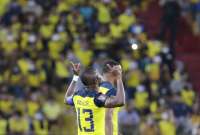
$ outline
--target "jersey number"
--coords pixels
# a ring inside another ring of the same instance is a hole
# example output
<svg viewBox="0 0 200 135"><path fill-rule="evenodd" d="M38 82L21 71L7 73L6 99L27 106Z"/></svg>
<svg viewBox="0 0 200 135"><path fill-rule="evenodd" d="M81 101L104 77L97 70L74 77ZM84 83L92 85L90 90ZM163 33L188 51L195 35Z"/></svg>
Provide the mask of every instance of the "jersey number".
<svg viewBox="0 0 200 135"><path fill-rule="evenodd" d="M93 111L89 109L82 109L82 111L79 107L78 109L78 123L80 131L84 131L83 130L86 132L94 132L94 126L93 115ZM85 120L85 121L90 123L90 127L88 128L84 126L85 127L82 127L80 118L80 114L83 115L84 115L88 114L89 116L90 117L86 117Z"/></svg>

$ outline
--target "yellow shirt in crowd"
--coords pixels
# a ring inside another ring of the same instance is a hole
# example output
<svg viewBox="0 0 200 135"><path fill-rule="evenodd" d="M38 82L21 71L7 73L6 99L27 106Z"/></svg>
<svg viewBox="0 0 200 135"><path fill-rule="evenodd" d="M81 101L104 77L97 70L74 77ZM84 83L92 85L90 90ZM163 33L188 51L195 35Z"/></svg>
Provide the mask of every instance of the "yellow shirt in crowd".
<svg viewBox="0 0 200 135"><path fill-rule="evenodd" d="M3 119L0 118L0 134L2 135L6 135L7 131L7 127L8 123L7 120Z"/></svg>
<svg viewBox="0 0 200 135"><path fill-rule="evenodd" d="M127 31L130 26L136 22L136 19L134 15L130 15L130 16L124 13L119 16L119 21L123 30L126 31Z"/></svg>
<svg viewBox="0 0 200 135"><path fill-rule="evenodd" d="M11 100L0 100L0 110L5 113L8 114L9 114L14 110L12 108L13 104Z"/></svg>
<svg viewBox="0 0 200 135"><path fill-rule="evenodd" d="M34 117L36 112L37 112L39 108L39 104L36 102L32 101L28 101L27 103L27 107L28 111L27 109L29 116L33 118Z"/></svg>
<svg viewBox="0 0 200 135"><path fill-rule="evenodd" d="M140 78L141 80L140 76L141 78L141 72L138 70L132 70L131 72L130 70L129 77L127 80L127 85L130 87L135 87L139 85L140 83Z"/></svg>
<svg viewBox="0 0 200 135"><path fill-rule="evenodd" d="M169 121L161 120L159 124L159 127L161 135L176 135L176 128L174 123L173 125L173 123Z"/></svg>
<svg viewBox="0 0 200 135"><path fill-rule="evenodd" d="M29 123L27 119L25 118L19 117L21 118L13 118L15 117L9 119L9 125L11 132L12 132L27 133L29 129Z"/></svg>
<svg viewBox="0 0 200 135"><path fill-rule="evenodd" d="M195 98L195 94L193 90L185 90L185 89L181 91L181 100L187 105L191 107L193 104L193 102Z"/></svg>
<svg viewBox="0 0 200 135"><path fill-rule="evenodd" d="M148 106L148 102L147 102L149 94L148 96L148 92L144 91L142 92L136 92L134 102L136 108L139 109L143 109Z"/></svg>
<svg viewBox="0 0 200 135"><path fill-rule="evenodd" d="M68 62L64 61L62 61L58 60L57 62L56 60L55 67L56 75L60 78L65 78L69 77L69 73L67 68L68 64Z"/></svg>
<svg viewBox="0 0 200 135"><path fill-rule="evenodd" d="M99 50L106 49L111 42L112 40L109 34L108 36L106 33L106 35L98 33L97 34L96 32L94 41L95 47L95 49L101 49Z"/></svg>
<svg viewBox="0 0 200 135"><path fill-rule="evenodd" d="M109 7L108 7L103 4L99 3L98 5L97 3L98 15L98 21L101 23L109 23L111 20L110 10Z"/></svg>

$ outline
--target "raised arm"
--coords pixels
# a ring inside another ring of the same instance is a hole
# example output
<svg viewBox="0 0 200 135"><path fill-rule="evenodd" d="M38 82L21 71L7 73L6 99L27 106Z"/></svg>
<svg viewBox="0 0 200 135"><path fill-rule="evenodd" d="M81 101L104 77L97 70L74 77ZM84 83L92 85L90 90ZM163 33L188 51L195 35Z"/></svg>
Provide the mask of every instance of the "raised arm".
<svg viewBox="0 0 200 135"><path fill-rule="evenodd" d="M68 88L67 89L64 99L64 103L68 104L72 104L70 102L71 99L70 99L73 95L75 91L76 84L78 80L80 71L80 62L79 64L75 64L71 62L72 67L73 69L74 75L72 80Z"/></svg>
<svg viewBox="0 0 200 135"><path fill-rule="evenodd" d="M108 97L106 98L105 102L105 106L106 108L110 108L119 107L125 105L125 94L124 87L122 79L122 70L120 65L111 67L108 65L111 71L116 76L117 90L116 96Z"/></svg>

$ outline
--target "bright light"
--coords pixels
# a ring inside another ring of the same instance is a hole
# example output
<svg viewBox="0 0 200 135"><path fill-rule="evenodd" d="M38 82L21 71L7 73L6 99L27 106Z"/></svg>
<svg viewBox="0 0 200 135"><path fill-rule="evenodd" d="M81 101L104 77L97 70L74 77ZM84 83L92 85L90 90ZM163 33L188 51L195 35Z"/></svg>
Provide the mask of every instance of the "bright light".
<svg viewBox="0 0 200 135"><path fill-rule="evenodd" d="M135 43L134 42L131 46L133 50L137 50L138 49L138 45Z"/></svg>

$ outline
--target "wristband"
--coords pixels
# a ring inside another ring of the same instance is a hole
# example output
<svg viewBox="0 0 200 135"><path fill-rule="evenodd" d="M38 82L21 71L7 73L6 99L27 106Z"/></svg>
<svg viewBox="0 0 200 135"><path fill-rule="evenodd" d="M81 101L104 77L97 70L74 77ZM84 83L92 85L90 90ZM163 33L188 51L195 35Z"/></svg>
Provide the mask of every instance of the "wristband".
<svg viewBox="0 0 200 135"><path fill-rule="evenodd" d="M80 76L74 75L72 80L76 82L78 81L79 77Z"/></svg>

